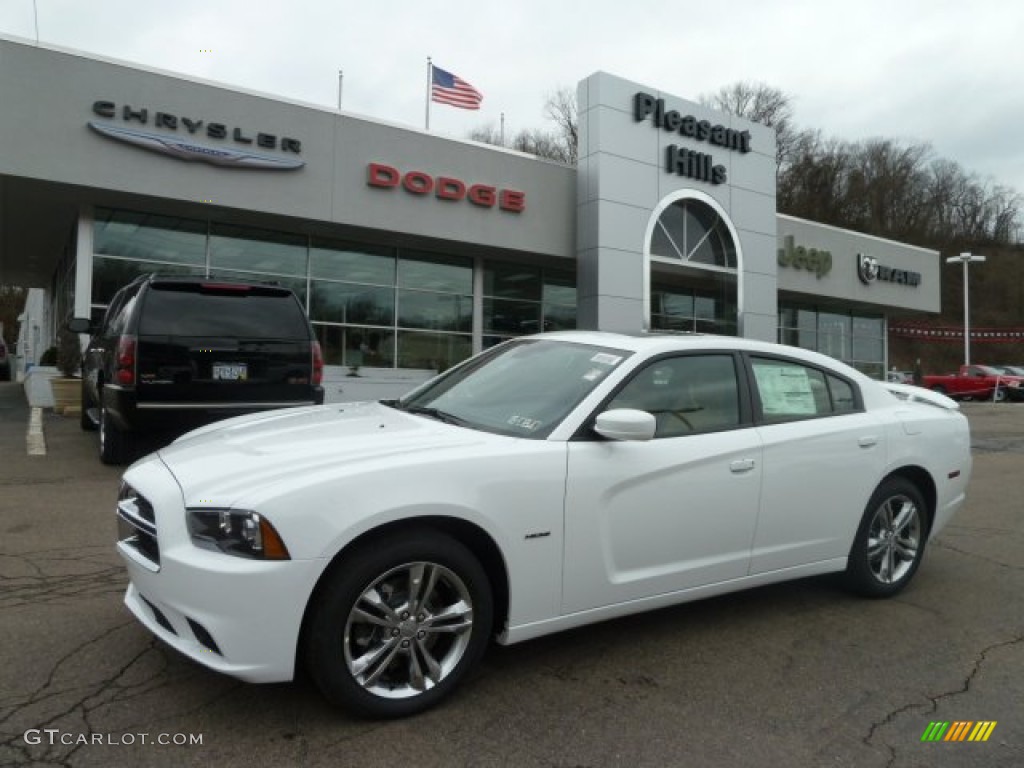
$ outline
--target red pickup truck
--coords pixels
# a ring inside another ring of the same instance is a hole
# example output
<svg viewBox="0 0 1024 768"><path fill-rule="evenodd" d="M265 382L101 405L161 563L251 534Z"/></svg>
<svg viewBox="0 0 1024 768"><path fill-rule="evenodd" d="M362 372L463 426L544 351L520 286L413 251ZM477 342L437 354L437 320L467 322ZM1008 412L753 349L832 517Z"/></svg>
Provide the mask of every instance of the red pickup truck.
<svg viewBox="0 0 1024 768"><path fill-rule="evenodd" d="M1017 400L1024 400L1024 377L1007 375L990 366L982 365L960 366L958 373L942 375L924 375L922 386L956 399L990 400L1001 401L1006 399Z"/></svg>

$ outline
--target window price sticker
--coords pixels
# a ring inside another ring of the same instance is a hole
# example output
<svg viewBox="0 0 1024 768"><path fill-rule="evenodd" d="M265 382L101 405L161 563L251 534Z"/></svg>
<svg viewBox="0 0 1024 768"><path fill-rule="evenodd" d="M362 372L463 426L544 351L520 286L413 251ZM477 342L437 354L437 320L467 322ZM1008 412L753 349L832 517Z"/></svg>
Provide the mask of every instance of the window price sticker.
<svg viewBox="0 0 1024 768"><path fill-rule="evenodd" d="M754 370L765 415L816 415L816 408L810 381L805 369L781 365L768 365L756 364Z"/></svg>
<svg viewBox="0 0 1024 768"><path fill-rule="evenodd" d="M507 423L512 426L518 427L532 432L541 426L541 422L538 420L525 417L518 415L513 415L508 419Z"/></svg>

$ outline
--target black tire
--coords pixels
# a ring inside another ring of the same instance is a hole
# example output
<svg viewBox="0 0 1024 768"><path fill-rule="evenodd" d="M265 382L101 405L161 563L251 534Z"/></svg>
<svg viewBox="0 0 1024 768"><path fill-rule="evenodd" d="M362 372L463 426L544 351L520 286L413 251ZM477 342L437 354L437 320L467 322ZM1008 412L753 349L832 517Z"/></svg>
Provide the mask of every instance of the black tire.
<svg viewBox="0 0 1024 768"><path fill-rule="evenodd" d="M120 465L125 463L130 455L131 445L130 435L113 423L108 411L101 403L99 407L99 455L102 462L109 465Z"/></svg>
<svg viewBox="0 0 1024 768"><path fill-rule="evenodd" d="M411 715L430 708L451 692L478 662L490 640L493 624L493 598L487 574L472 553L458 541L431 529L415 528L351 551L327 576L311 607L304 652L310 675L327 699L355 714L373 718L393 718ZM425 592L412 596L410 584L423 584ZM368 612L375 616L373 622L363 620Z"/></svg>
<svg viewBox="0 0 1024 768"><path fill-rule="evenodd" d="M81 403L80 426L83 431L93 431L97 430L98 426L91 416L90 411L96 408L96 404L89 396L87 382L83 377L81 388Z"/></svg>
<svg viewBox="0 0 1024 768"><path fill-rule="evenodd" d="M901 591L912 579L922 559L929 530L929 511L922 495L916 486L906 478L892 477L883 482L875 491L867 505L849 556L846 577L847 584L853 591L868 597L889 597Z"/></svg>
<svg viewBox="0 0 1024 768"><path fill-rule="evenodd" d="M946 388L940 385L931 386L931 390L935 392L944 395L948 394Z"/></svg>

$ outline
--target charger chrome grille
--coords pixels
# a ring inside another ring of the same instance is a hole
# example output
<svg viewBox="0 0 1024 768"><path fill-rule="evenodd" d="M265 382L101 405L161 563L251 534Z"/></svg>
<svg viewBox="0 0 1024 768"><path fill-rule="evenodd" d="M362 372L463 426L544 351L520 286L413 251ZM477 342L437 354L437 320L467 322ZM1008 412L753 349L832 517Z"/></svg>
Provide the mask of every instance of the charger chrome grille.
<svg viewBox="0 0 1024 768"><path fill-rule="evenodd" d="M133 549L157 569L161 566L155 514L152 504L129 485L122 482L117 504L118 530L118 537L120 541Z"/></svg>

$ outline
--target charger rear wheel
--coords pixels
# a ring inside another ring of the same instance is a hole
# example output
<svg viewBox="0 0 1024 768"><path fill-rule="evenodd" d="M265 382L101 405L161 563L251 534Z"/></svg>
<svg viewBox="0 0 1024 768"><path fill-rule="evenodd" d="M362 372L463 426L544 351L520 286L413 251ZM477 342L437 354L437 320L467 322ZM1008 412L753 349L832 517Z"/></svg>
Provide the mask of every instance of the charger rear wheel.
<svg viewBox="0 0 1024 768"><path fill-rule="evenodd" d="M928 532L928 511L923 496L915 485L905 478L894 477L886 480L875 491L868 503L849 557L846 575L849 587L864 595L874 597L886 597L898 593L909 583L921 563Z"/></svg>

